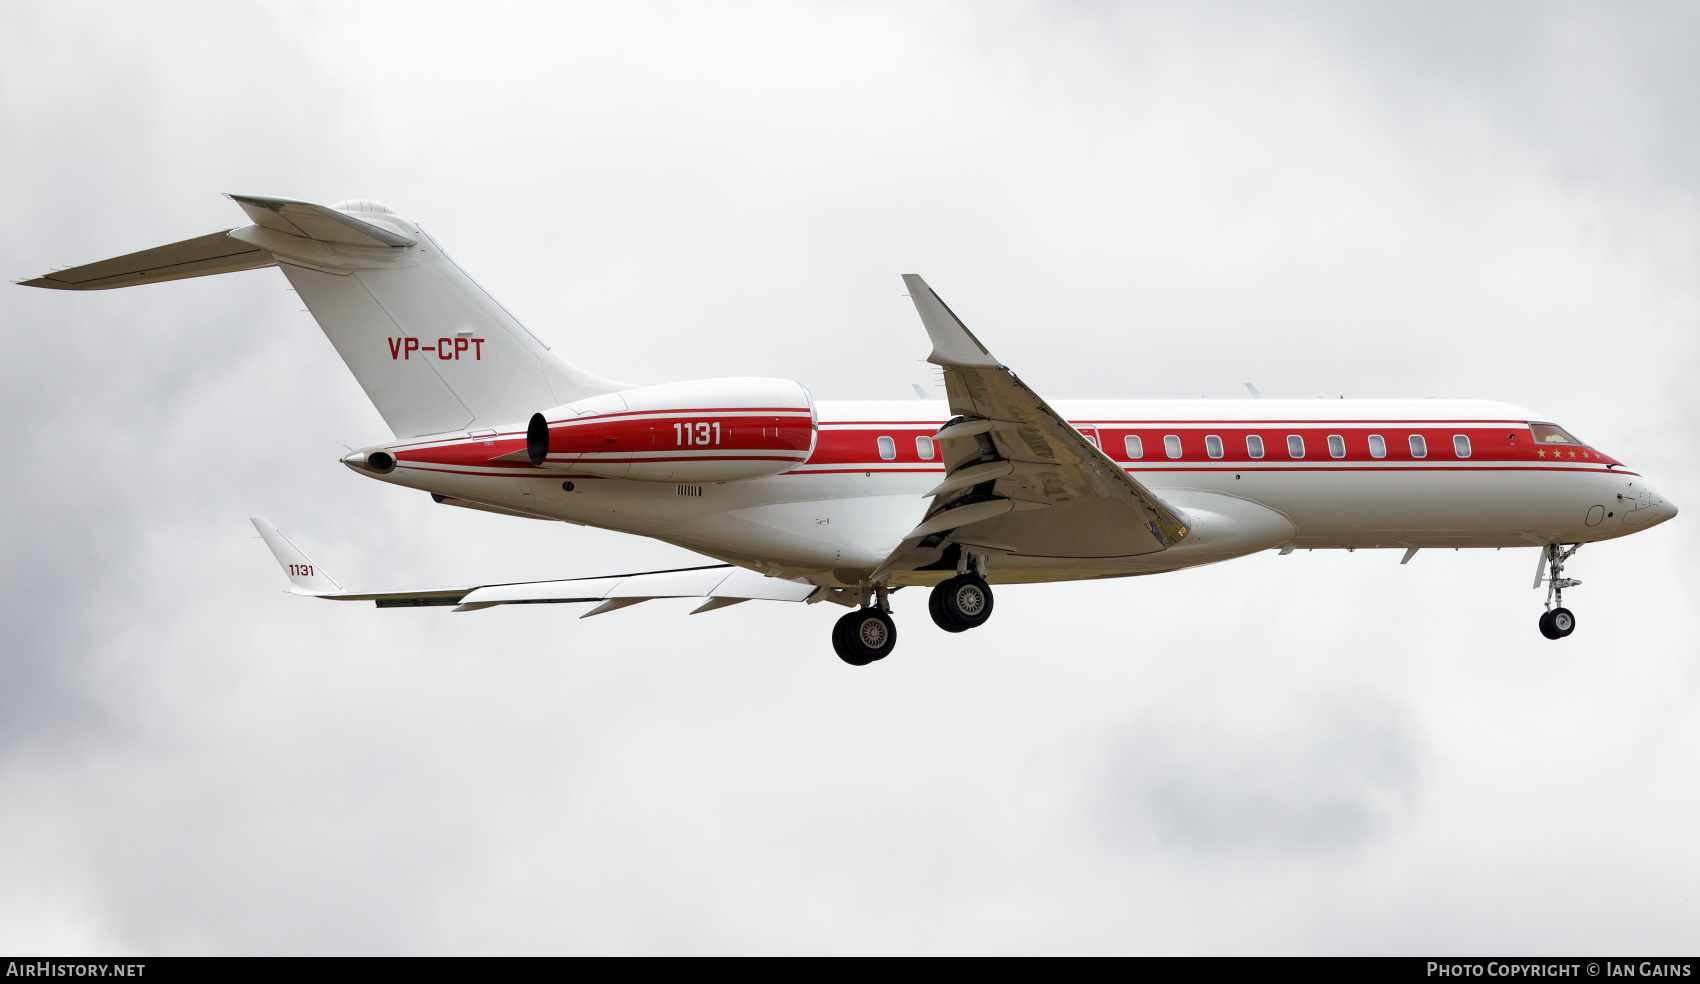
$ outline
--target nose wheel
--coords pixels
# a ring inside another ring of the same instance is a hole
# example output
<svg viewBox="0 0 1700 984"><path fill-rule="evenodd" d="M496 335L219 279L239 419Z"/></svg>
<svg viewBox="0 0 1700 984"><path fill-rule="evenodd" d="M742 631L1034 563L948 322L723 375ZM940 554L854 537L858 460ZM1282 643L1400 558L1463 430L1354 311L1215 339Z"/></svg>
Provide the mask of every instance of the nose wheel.
<svg viewBox="0 0 1700 984"><path fill-rule="evenodd" d="M1543 636L1551 641L1568 637L1575 629L1575 617L1572 612L1563 606L1562 593L1565 588L1580 586L1581 580L1564 578L1564 562L1579 549L1580 544L1573 544L1567 549L1558 544L1551 544L1543 549L1534 586L1538 588L1544 579L1548 585L1548 596L1545 604L1547 611L1539 618L1539 628Z"/></svg>
<svg viewBox="0 0 1700 984"><path fill-rule="evenodd" d="M1561 607L1547 612L1540 617L1539 624L1541 633L1548 639L1555 640L1563 638L1571 634L1575 627L1575 618L1569 610Z"/></svg>

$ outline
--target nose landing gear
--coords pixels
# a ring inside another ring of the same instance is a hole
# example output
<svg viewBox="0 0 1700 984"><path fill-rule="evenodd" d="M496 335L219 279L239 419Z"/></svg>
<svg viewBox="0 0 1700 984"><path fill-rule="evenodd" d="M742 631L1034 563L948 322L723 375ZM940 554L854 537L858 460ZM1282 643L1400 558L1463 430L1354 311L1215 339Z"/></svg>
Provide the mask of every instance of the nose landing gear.
<svg viewBox="0 0 1700 984"><path fill-rule="evenodd" d="M1543 580L1547 581L1549 589L1545 606L1547 610L1539 619L1539 628L1545 639L1556 640L1569 636L1575 629L1575 615L1563 606L1562 597L1563 589L1580 585L1582 581L1563 577L1564 562L1579 549L1580 544L1573 544L1567 549L1557 544L1551 544L1543 549L1534 586L1538 588Z"/></svg>

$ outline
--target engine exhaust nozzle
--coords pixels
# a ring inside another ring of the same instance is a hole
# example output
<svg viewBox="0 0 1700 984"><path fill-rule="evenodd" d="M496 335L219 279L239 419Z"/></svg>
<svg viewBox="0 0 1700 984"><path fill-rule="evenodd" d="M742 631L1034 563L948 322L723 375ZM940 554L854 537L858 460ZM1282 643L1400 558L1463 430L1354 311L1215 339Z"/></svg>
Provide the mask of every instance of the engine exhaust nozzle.
<svg viewBox="0 0 1700 984"><path fill-rule="evenodd" d="M527 454L530 461L534 466L542 466L549 452L549 429L547 420L542 413L535 413L530 420L527 429Z"/></svg>
<svg viewBox="0 0 1700 984"><path fill-rule="evenodd" d="M342 463L352 468L379 474L386 474L393 471L397 463L394 455L387 451L379 450L370 452L355 452L341 459Z"/></svg>

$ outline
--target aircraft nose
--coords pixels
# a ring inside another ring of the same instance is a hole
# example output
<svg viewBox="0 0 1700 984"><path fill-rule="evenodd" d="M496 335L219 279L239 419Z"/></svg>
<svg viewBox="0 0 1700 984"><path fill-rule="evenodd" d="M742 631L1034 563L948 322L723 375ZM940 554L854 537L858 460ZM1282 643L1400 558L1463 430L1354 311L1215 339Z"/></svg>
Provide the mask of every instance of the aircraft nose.
<svg viewBox="0 0 1700 984"><path fill-rule="evenodd" d="M1659 524L1674 518L1679 511L1672 501L1649 486L1643 486L1644 491L1640 497L1640 504L1624 503L1630 506L1630 511L1626 512L1623 518L1626 525L1646 527Z"/></svg>
<svg viewBox="0 0 1700 984"><path fill-rule="evenodd" d="M1661 522L1674 517L1678 511L1676 506L1671 500L1656 489L1649 487L1648 491L1658 511L1657 521Z"/></svg>

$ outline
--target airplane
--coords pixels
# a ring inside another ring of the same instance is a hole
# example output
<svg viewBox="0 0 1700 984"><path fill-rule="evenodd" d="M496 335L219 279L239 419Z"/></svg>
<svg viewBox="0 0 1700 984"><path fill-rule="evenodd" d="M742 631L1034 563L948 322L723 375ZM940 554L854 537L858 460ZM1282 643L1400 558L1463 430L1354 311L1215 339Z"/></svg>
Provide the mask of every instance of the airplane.
<svg viewBox="0 0 1700 984"><path fill-rule="evenodd" d="M1570 636L1576 617L1563 603L1566 563L1582 545L1629 535L1674 518L1678 510L1637 472L1540 414L1508 403L1468 400L1045 400L989 351L919 275L902 276L943 374L945 401L816 401L799 381L773 378L713 378L642 386L606 379L572 365L482 290L417 223L370 199L320 205L289 199L230 194L251 224L19 282L59 290L102 290L271 267L282 270L396 438L341 457L359 475L430 495L436 503L508 516L590 526L654 538L700 554L714 564L617 576L375 592L346 590L265 519L252 520L298 595L391 608L447 606L458 612L515 604L594 603L582 618L665 597L700 600L692 615L757 599L847 607L832 628L833 649L849 665L866 666L892 653L897 637L890 596L906 587L928 588L931 620L953 634L983 626L993 612L993 586L1149 575L1229 560L1268 550L1403 548L1403 565L1424 548L1533 548L1538 554L1534 586L1549 588L1538 628L1548 640Z"/></svg>

